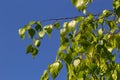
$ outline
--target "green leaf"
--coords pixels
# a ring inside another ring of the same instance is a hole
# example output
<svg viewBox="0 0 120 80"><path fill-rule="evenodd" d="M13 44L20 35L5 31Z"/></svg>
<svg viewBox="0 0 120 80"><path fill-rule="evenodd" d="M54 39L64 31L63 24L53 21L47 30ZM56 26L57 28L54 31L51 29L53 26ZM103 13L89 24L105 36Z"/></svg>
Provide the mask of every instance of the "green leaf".
<svg viewBox="0 0 120 80"><path fill-rule="evenodd" d="M71 54L67 54L64 60L67 64L69 64L73 61L72 60Z"/></svg>
<svg viewBox="0 0 120 80"><path fill-rule="evenodd" d="M58 53L58 57L59 56L61 60L64 60L66 56L67 55L63 52L59 51Z"/></svg>
<svg viewBox="0 0 120 80"><path fill-rule="evenodd" d="M35 57L38 53L38 49L37 48L33 48L32 55L32 57Z"/></svg>
<svg viewBox="0 0 120 80"><path fill-rule="evenodd" d="M116 22L116 23L120 23L120 17L119 17Z"/></svg>
<svg viewBox="0 0 120 80"><path fill-rule="evenodd" d="M111 30L111 32L114 32L117 28L115 21L111 21L113 20L109 21L106 21Z"/></svg>
<svg viewBox="0 0 120 80"><path fill-rule="evenodd" d="M82 22L84 19L84 17L82 16L78 17L75 19L79 22Z"/></svg>
<svg viewBox="0 0 120 80"><path fill-rule="evenodd" d="M24 39L26 30L24 29L26 28L20 28L18 31L19 34L22 39Z"/></svg>
<svg viewBox="0 0 120 80"><path fill-rule="evenodd" d="M47 33L49 37L50 36L52 31L53 27L52 25L48 25L44 27L44 29Z"/></svg>
<svg viewBox="0 0 120 80"><path fill-rule="evenodd" d="M21 39L24 39L25 37L25 35L20 35Z"/></svg>
<svg viewBox="0 0 120 80"><path fill-rule="evenodd" d="M120 75L119 77L120 73L120 64L118 64L116 65L117 75L118 79L120 79Z"/></svg>
<svg viewBox="0 0 120 80"><path fill-rule="evenodd" d="M49 78L49 76L47 70L44 70L44 72L40 79L41 80L48 80Z"/></svg>
<svg viewBox="0 0 120 80"><path fill-rule="evenodd" d="M58 75L61 69L62 69L62 65L60 61L57 61L53 63L48 66L48 69L50 73L51 74L53 79L55 79Z"/></svg>
<svg viewBox="0 0 120 80"><path fill-rule="evenodd" d="M40 22L36 22L36 26L35 27L36 31L41 31L42 29L42 24L41 26Z"/></svg>
<svg viewBox="0 0 120 80"><path fill-rule="evenodd" d="M115 48L118 43L116 40L116 37L115 36L111 36L109 40L109 44L110 44L112 48Z"/></svg>
<svg viewBox="0 0 120 80"><path fill-rule="evenodd" d="M93 0L88 0L88 2L93 2Z"/></svg>
<svg viewBox="0 0 120 80"><path fill-rule="evenodd" d="M112 74L112 78L115 80L117 80L117 71L115 69L114 72Z"/></svg>
<svg viewBox="0 0 120 80"><path fill-rule="evenodd" d="M74 66L71 64L66 64L68 71L68 75L67 80L77 80L77 76L76 78L77 75L75 75L74 70ZM76 74L77 74L77 73L76 72Z"/></svg>
<svg viewBox="0 0 120 80"><path fill-rule="evenodd" d="M73 5L75 6L76 5L76 1L78 0L71 0Z"/></svg>
<svg viewBox="0 0 120 80"><path fill-rule="evenodd" d="M88 29L85 34L86 37L87 35L87 40L89 40L91 42L95 41L94 35L90 32L89 31Z"/></svg>
<svg viewBox="0 0 120 80"><path fill-rule="evenodd" d="M118 17L120 17L120 1L118 0L114 0L113 2L113 6L114 10Z"/></svg>
<svg viewBox="0 0 120 80"><path fill-rule="evenodd" d="M79 41L82 47L83 46L86 50L90 44L91 43L85 40L86 39L82 39Z"/></svg>
<svg viewBox="0 0 120 80"><path fill-rule="evenodd" d="M79 71L78 76L77 76L80 80L84 80L83 75L84 77L84 71Z"/></svg>
<svg viewBox="0 0 120 80"><path fill-rule="evenodd" d="M32 27L30 25L26 25L23 27L27 30L28 30Z"/></svg>
<svg viewBox="0 0 120 80"><path fill-rule="evenodd" d="M118 0L114 0L113 3L113 8L115 9L119 8L120 4L120 1Z"/></svg>
<svg viewBox="0 0 120 80"><path fill-rule="evenodd" d="M89 66L88 66L90 70L90 73L94 73L94 72L97 68L97 64L95 63L89 63Z"/></svg>
<svg viewBox="0 0 120 80"><path fill-rule="evenodd" d="M29 25L31 25L35 24L35 21L31 21L30 23L29 21Z"/></svg>
<svg viewBox="0 0 120 80"><path fill-rule="evenodd" d="M120 17L120 6L115 10L118 17Z"/></svg>
<svg viewBox="0 0 120 80"><path fill-rule="evenodd" d="M66 38L62 38L61 40L61 44L59 48L59 51L65 50L69 45L69 40Z"/></svg>
<svg viewBox="0 0 120 80"><path fill-rule="evenodd" d="M118 49L120 49L120 34L116 36L116 40L117 44L116 44Z"/></svg>
<svg viewBox="0 0 120 80"><path fill-rule="evenodd" d="M32 45L28 45L26 49L26 53L29 54L27 53L32 53L33 49L33 46Z"/></svg>
<svg viewBox="0 0 120 80"><path fill-rule="evenodd" d="M61 28L60 27L60 23L58 22L56 22L52 25L57 29Z"/></svg>
<svg viewBox="0 0 120 80"><path fill-rule="evenodd" d="M98 20L97 24L102 24L103 26L104 22L104 19L101 15Z"/></svg>
<svg viewBox="0 0 120 80"><path fill-rule="evenodd" d="M94 21L94 16L90 13L86 14L89 15L84 19L88 22L86 23L89 23Z"/></svg>
<svg viewBox="0 0 120 80"><path fill-rule="evenodd" d="M59 48L59 52L60 51L67 49L67 48L69 44L70 43L63 43L65 44L61 44Z"/></svg>
<svg viewBox="0 0 120 80"><path fill-rule="evenodd" d="M68 37L71 41L73 37L73 34L69 33L68 36Z"/></svg>
<svg viewBox="0 0 120 80"><path fill-rule="evenodd" d="M103 45L102 45L97 45L97 52L100 53L103 46L104 47Z"/></svg>
<svg viewBox="0 0 120 80"><path fill-rule="evenodd" d="M74 39L75 41L79 41L81 36L80 32L79 34L76 35Z"/></svg>
<svg viewBox="0 0 120 80"><path fill-rule="evenodd" d="M77 51L81 53L82 53L86 52L86 48L85 50L83 46L80 47L80 49L79 47Z"/></svg>
<svg viewBox="0 0 120 80"><path fill-rule="evenodd" d="M37 47L41 46L40 45L40 40L34 40L34 45Z"/></svg>
<svg viewBox="0 0 120 80"><path fill-rule="evenodd" d="M28 34L30 38L33 38L35 34L35 30L31 28L31 29L28 30Z"/></svg>

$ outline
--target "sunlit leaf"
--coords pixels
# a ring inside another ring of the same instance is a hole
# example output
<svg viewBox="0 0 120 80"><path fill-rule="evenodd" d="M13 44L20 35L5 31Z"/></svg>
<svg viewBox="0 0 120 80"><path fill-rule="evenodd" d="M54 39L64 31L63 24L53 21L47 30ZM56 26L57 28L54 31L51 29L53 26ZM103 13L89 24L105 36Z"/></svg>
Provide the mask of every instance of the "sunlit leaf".
<svg viewBox="0 0 120 80"><path fill-rule="evenodd" d="M62 28L60 31L60 35L63 36L65 36L67 32L66 33L66 28Z"/></svg>
<svg viewBox="0 0 120 80"><path fill-rule="evenodd" d="M24 39L26 30L24 29L26 28L20 28L18 31L19 34L22 39Z"/></svg>
<svg viewBox="0 0 120 80"><path fill-rule="evenodd" d="M38 47L40 46L40 40L34 40L34 45Z"/></svg>
<svg viewBox="0 0 120 80"><path fill-rule="evenodd" d="M31 25L35 24L35 21L31 21L30 23L29 21L29 25Z"/></svg>
<svg viewBox="0 0 120 80"><path fill-rule="evenodd" d="M73 31L74 30L77 23L77 21L75 20L73 20L69 22L67 28L68 31Z"/></svg>
<svg viewBox="0 0 120 80"><path fill-rule="evenodd" d="M48 70L44 70L44 72L42 76L41 75L40 80L48 80L49 79L49 75L47 71Z"/></svg>
<svg viewBox="0 0 120 80"><path fill-rule="evenodd" d="M117 71L115 69L114 72L112 74L112 78L115 80L117 80Z"/></svg>
<svg viewBox="0 0 120 80"><path fill-rule="evenodd" d="M60 48L59 46L59 51L65 50L68 46L70 44L67 42L63 44L61 44Z"/></svg>
<svg viewBox="0 0 120 80"><path fill-rule="evenodd" d="M73 63L73 64L76 68L80 63L80 59L75 59Z"/></svg>
<svg viewBox="0 0 120 80"><path fill-rule="evenodd" d="M103 29L101 27L98 31L98 35L102 36L103 34Z"/></svg>
<svg viewBox="0 0 120 80"><path fill-rule="evenodd" d="M19 32L19 35L21 35L25 34L25 29L24 28L20 28L18 32Z"/></svg>
<svg viewBox="0 0 120 80"><path fill-rule="evenodd" d="M42 38L44 37L45 33L44 29L43 31L38 32L39 37Z"/></svg>
<svg viewBox="0 0 120 80"><path fill-rule="evenodd" d="M103 11L103 16L109 17L108 16L110 15L110 11L106 9L104 10Z"/></svg>
<svg viewBox="0 0 120 80"><path fill-rule="evenodd" d="M119 18L120 16L120 1L118 0L114 0L113 3L113 7L115 11L115 12Z"/></svg>
<svg viewBox="0 0 120 80"><path fill-rule="evenodd" d="M119 8L120 4L120 1L118 0L114 0L113 3L113 8L115 9Z"/></svg>
<svg viewBox="0 0 120 80"><path fill-rule="evenodd" d="M73 5L80 11L80 10L84 10L83 9L87 4L88 3L84 0L72 0Z"/></svg>
<svg viewBox="0 0 120 80"><path fill-rule="evenodd" d="M55 79L58 75L61 69L62 69L62 65L60 61L57 61L53 63L48 66L49 73L51 74L53 79Z"/></svg>
<svg viewBox="0 0 120 80"><path fill-rule="evenodd" d="M53 25L48 25L44 27L44 29L50 37L53 27Z"/></svg>
<svg viewBox="0 0 120 80"><path fill-rule="evenodd" d="M74 39L75 41L79 41L81 36L80 32L79 34L76 35Z"/></svg>
<svg viewBox="0 0 120 80"><path fill-rule="evenodd" d="M26 25L23 27L27 30L28 30L32 27L30 25Z"/></svg>
<svg viewBox="0 0 120 80"><path fill-rule="evenodd" d="M83 9L83 13L86 14L86 9Z"/></svg>

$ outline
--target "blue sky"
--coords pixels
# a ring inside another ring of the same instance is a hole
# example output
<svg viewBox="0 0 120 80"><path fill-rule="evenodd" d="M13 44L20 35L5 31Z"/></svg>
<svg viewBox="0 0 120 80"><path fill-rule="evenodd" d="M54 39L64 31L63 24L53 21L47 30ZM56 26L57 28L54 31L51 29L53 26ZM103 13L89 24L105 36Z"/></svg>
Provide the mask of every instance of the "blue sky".
<svg viewBox="0 0 120 80"><path fill-rule="evenodd" d="M53 62L54 60L55 62L55 58L59 44L59 31L53 31L51 38L45 37L42 42L41 46L39 50L41 51L39 53L34 60L31 55L26 55L25 53L25 49L28 44L32 42L28 40L28 38L23 41L20 38L18 34L18 29L22 27L29 22L35 20L35 21L40 20L48 19L53 18L68 17L73 16L80 15L80 11L79 13L72 5L70 0L0 0L0 80L39 80L40 76L47 67L48 64ZM112 9L111 5L113 0L94 0L94 3L90 4L88 10L89 11L93 12L91 13L96 13L100 12L104 9ZM63 69L61 73L56 80L65 80L66 78L66 71L64 66ZM44 25L52 22L46 22L48 23L43 23Z"/></svg>

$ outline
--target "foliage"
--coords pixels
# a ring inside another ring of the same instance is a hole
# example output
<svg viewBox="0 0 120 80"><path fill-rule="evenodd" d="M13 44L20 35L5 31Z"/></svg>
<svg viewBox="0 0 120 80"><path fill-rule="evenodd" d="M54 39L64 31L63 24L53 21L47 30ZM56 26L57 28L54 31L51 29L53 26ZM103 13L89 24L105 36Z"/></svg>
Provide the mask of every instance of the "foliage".
<svg viewBox="0 0 120 80"><path fill-rule="evenodd" d="M57 53L56 59L57 60L48 66L48 70L45 70L43 74L40 79L41 80L48 80L51 73L52 78L55 79L59 73L62 68L64 62L66 64L67 74L67 80L115 80L119 80L120 78L120 64L119 64L115 62L116 56L120 48L120 0L114 0L113 3L113 10L109 10L105 9L101 14L95 15L87 12L87 16L79 16L74 18L70 21L68 22L64 22L63 26L64 27L60 28L60 23L56 21L54 24L50 24L43 27L39 21L35 22L36 21L32 21L27 25L26 25L22 28L19 29L19 34L22 39L26 38L25 37L25 34L27 31L29 38L33 40L33 44L29 44L26 50L26 54L31 53L34 58L38 53L38 49L42 40L46 34L50 36L52 32L52 30L56 29L60 30L60 46ZM73 5L76 7L78 11L82 11L85 15L86 11L87 5L93 1L91 0L71 0Z"/></svg>

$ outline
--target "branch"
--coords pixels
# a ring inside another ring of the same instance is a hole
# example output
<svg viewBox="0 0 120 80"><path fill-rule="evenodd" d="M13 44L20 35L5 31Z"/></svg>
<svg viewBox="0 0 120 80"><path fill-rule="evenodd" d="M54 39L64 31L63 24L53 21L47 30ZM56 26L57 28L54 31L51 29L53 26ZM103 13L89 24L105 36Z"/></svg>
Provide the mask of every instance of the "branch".
<svg viewBox="0 0 120 80"><path fill-rule="evenodd" d="M75 17L71 17L59 18L55 18L43 20L39 21L42 23L44 22L55 21L60 21L67 20L71 20L79 17L81 16L73 16ZM97 14L93 14L93 16L100 16L102 12L101 12ZM115 11L113 10L108 10L112 13ZM87 17L89 15L83 15L83 17Z"/></svg>
<svg viewBox="0 0 120 80"><path fill-rule="evenodd" d="M74 16L76 17L72 17L60 18L56 18L43 20L40 21L41 23L45 22L54 21L59 21L66 20L70 20L80 17L78 16Z"/></svg>

